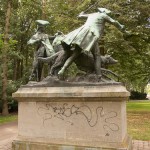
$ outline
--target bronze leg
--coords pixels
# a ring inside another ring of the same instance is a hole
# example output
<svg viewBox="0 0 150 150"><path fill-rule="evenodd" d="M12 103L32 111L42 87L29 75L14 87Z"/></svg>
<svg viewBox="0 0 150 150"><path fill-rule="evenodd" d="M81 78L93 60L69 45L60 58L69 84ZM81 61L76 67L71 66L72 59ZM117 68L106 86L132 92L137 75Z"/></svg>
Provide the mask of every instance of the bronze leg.
<svg viewBox="0 0 150 150"><path fill-rule="evenodd" d="M103 75L101 73L101 62L100 51L99 47L98 42L96 42L92 50L92 55L93 53L95 67L95 71L98 76L99 76Z"/></svg>
<svg viewBox="0 0 150 150"><path fill-rule="evenodd" d="M59 72L58 71L58 76L62 76L67 68L68 68L72 63L78 56L81 52L82 49L78 46L76 44L75 50L74 50L72 55L68 58L63 66Z"/></svg>

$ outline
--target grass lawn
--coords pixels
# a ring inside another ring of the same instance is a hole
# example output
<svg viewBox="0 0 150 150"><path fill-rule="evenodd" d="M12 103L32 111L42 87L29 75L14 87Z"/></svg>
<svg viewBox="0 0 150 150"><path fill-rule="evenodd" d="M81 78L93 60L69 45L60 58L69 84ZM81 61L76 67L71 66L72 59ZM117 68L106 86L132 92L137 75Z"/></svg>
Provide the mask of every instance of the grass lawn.
<svg viewBox="0 0 150 150"><path fill-rule="evenodd" d="M150 140L150 101L144 100L146 101L133 101L127 102L127 110L128 132L133 138L133 139L140 140Z"/></svg>
<svg viewBox="0 0 150 150"><path fill-rule="evenodd" d="M2 116L0 113L0 124L10 122L16 121L18 119L18 115L16 114L11 114L7 116Z"/></svg>

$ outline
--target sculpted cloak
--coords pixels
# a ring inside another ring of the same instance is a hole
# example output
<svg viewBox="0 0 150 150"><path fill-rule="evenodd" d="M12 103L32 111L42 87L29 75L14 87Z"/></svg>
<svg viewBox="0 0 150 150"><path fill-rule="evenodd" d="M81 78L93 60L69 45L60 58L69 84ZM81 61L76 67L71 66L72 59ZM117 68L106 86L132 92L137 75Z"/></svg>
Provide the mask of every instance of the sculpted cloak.
<svg viewBox="0 0 150 150"><path fill-rule="evenodd" d="M112 24L119 28L121 31L123 28L123 26L117 21L108 16L106 13L102 13L98 12L96 13L88 14L87 19L84 25L73 31L66 35L62 42L64 42L68 45L73 45L75 44L79 46L82 50L86 51L90 51L94 45L102 36L104 31L105 23L107 22Z"/></svg>

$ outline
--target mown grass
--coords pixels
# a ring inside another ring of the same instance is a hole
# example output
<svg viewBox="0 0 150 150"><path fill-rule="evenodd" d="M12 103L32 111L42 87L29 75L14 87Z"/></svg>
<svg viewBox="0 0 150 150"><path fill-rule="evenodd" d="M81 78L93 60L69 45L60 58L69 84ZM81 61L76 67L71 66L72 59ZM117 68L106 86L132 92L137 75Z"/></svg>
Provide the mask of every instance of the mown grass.
<svg viewBox="0 0 150 150"><path fill-rule="evenodd" d="M128 128L128 133L134 138L132 139L141 140L150 140L150 101L144 100L146 101L137 101L127 102L127 118L128 124L127 122Z"/></svg>
<svg viewBox="0 0 150 150"><path fill-rule="evenodd" d="M150 101L148 100L144 100L146 101L131 101L127 102L127 111L130 112L150 112Z"/></svg>
<svg viewBox="0 0 150 150"><path fill-rule="evenodd" d="M18 119L18 115L16 114L11 114L7 116L2 116L0 113L0 124L3 124L4 123L16 121Z"/></svg>

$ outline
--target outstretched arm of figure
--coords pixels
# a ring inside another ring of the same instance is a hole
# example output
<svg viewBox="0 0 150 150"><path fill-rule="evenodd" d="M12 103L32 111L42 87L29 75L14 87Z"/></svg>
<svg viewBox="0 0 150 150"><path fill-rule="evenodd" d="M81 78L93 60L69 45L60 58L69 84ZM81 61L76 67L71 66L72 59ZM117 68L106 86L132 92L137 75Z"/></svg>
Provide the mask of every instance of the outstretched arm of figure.
<svg viewBox="0 0 150 150"><path fill-rule="evenodd" d="M120 24L119 22L113 19L107 15L105 17L107 22L111 23L112 24L118 28L126 37L129 36L131 36L131 33L130 32L126 30L125 25Z"/></svg>
<svg viewBox="0 0 150 150"><path fill-rule="evenodd" d="M121 24L117 21L113 19L107 15L106 14L105 19L106 21L112 24L121 31L124 32L125 32L125 26Z"/></svg>
<svg viewBox="0 0 150 150"><path fill-rule="evenodd" d="M37 42L41 41L41 39L37 39L31 38L27 43L27 45L31 45Z"/></svg>
<svg viewBox="0 0 150 150"><path fill-rule="evenodd" d="M84 14L86 13L82 12L78 15L78 18L86 18L90 15L88 14Z"/></svg>

